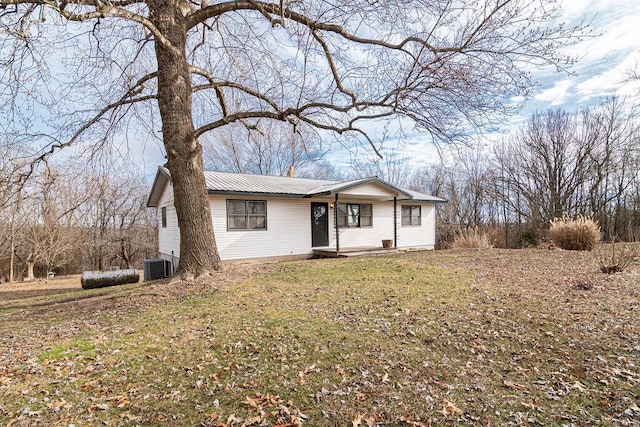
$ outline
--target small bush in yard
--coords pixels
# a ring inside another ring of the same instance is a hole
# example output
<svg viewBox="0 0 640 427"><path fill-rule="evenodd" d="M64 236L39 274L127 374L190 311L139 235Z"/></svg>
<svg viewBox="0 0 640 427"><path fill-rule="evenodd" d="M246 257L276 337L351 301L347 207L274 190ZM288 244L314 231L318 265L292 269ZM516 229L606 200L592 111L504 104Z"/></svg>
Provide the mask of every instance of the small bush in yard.
<svg viewBox="0 0 640 427"><path fill-rule="evenodd" d="M442 249L450 247L455 239L457 234L454 226L449 224L444 224L438 223L436 233L437 238L436 245L436 249Z"/></svg>
<svg viewBox="0 0 640 427"><path fill-rule="evenodd" d="M623 244L616 246L615 239L613 242L602 246L599 251L599 261L600 271L607 274L611 274L623 271L639 258L640 254L637 248Z"/></svg>
<svg viewBox="0 0 640 427"><path fill-rule="evenodd" d="M600 230L596 222L589 217L585 217L581 215L574 219L565 214L563 217L552 219L548 237L553 241L556 246L566 250L592 250L600 238Z"/></svg>
<svg viewBox="0 0 640 427"><path fill-rule="evenodd" d="M478 228L469 228L459 232L459 233L455 238L451 246L452 249L488 249L492 247L492 246L487 235L479 232Z"/></svg>

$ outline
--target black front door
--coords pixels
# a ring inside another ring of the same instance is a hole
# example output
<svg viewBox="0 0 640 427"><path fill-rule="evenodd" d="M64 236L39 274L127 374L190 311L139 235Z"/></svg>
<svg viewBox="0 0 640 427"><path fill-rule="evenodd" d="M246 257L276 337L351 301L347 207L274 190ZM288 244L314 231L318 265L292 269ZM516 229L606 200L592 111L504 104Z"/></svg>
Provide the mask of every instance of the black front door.
<svg viewBox="0 0 640 427"><path fill-rule="evenodd" d="M312 247L324 246L328 246L329 242L328 227L328 203L315 203L311 203L311 216L312 238Z"/></svg>

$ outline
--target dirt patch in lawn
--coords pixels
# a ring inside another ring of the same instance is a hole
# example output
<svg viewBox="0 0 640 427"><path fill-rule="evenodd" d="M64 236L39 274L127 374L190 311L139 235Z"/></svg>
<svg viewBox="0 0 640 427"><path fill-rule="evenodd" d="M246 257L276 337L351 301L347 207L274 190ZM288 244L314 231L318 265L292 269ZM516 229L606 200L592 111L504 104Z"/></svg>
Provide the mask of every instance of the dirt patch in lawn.
<svg viewBox="0 0 640 427"><path fill-rule="evenodd" d="M0 284L0 301L4 301L17 300L46 295L51 295L81 289L80 275L73 275L47 280L39 280L32 282L26 282L6 283Z"/></svg>
<svg viewBox="0 0 640 427"><path fill-rule="evenodd" d="M249 426L286 425L333 426L414 425L639 425L640 419L640 276L637 264L613 276L599 273L597 254L554 250L424 252L367 258L336 259L231 267L205 281L179 283L155 282L92 290L69 289L54 295L36 295L0 300L0 378L0 425L158 425Z"/></svg>

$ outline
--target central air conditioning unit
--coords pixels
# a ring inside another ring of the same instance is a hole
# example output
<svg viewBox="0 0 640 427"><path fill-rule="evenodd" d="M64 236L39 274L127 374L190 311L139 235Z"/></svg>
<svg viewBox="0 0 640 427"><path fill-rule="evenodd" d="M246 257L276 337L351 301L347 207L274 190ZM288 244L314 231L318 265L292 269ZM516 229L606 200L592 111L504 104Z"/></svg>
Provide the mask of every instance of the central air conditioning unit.
<svg viewBox="0 0 640 427"><path fill-rule="evenodd" d="M143 260L144 277L144 281L159 280L171 276L173 273L173 267L171 262L160 258L154 258L152 259L147 259Z"/></svg>

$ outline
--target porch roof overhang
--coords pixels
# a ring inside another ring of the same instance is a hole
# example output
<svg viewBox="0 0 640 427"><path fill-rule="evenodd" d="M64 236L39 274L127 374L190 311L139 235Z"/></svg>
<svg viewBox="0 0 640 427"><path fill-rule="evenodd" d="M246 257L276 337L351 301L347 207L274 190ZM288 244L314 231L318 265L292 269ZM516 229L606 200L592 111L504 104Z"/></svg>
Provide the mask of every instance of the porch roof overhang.
<svg viewBox="0 0 640 427"><path fill-rule="evenodd" d="M360 198L365 198L386 200L390 197L401 197L412 198L412 195L406 190L399 188L387 182L376 177L365 178L349 181L328 184L316 189L309 197L326 196L348 192L349 196ZM374 195L364 193L359 195L356 188L361 187L372 184L382 190L384 194Z"/></svg>
<svg viewBox="0 0 640 427"><path fill-rule="evenodd" d="M408 198L398 198L398 202L405 201L423 202L440 203L448 203L448 201L444 199L429 195L415 191L411 190L404 190L412 196Z"/></svg>

